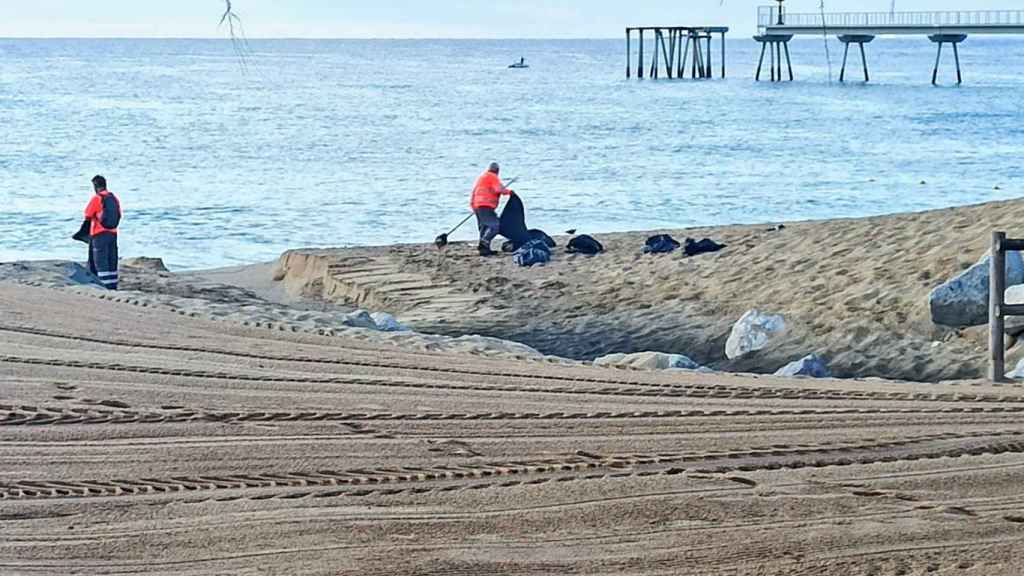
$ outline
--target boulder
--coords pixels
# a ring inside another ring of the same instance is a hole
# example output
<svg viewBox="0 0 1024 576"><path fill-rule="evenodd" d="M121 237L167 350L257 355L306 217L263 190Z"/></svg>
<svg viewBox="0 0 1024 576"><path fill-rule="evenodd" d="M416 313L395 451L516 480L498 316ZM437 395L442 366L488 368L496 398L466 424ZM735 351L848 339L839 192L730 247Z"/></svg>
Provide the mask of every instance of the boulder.
<svg viewBox="0 0 1024 576"><path fill-rule="evenodd" d="M1018 363L1013 371L1006 373L1005 377L1014 380L1019 381L1024 380L1024 359L1018 362Z"/></svg>
<svg viewBox="0 0 1024 576"><path fill-rule="evenodd" d="M984 325L988 323L990 256L985 256L975 265L934 289L929 296L929 305L933 324L952 327L967 327ZM1006 252L1006 274L1008 287L1024 284L1024 259L1019 252Z"/></svg>
<svg viewBox="0 0 1024 576"><path fill-rule="evenodd" d="M797 361L791 363L782 368L775 373L776 376L787 377L831 378L831 373L826 362L820 357L814 354L812 354Z"/></svg>
<svg viewBox="0 0 1024 576"><path fill-rule="evenodd" d="M374 323L377 330L384 332L401 332L408 331L408 328L399 322L393 315L383 312L376 312L370 315Z"/></svg>
<svg viewBox="0 0 1024 576"><path fill-rule="evenodd" d="M730 359L736 359L753 352L766 348L774 338L784 333L787 328L785 320L782 316L778 315L765 314L757 310L751 310L744 314L734 326L726 343L726 356Z"/></svg>
<svg viewBox="0 0 1024 576"><path fill-rule="evenodd" d="M120 268L130 270L152 272L165 273L169 272L161 258L141 257L134 257L130 258L122 258L119 263Z"/></svg>
<svg viewBox="0 0 1024 576"><path fill-rule="evenodd" d="M354 328L363 328L375 330L378 330L378 327L372 316L366 310L357 310L344 316L342 320L343 325Z"/></svg>
<svg viewBox="0 0 1024 576"><path fill-rule="evenodd" d="M594 360L594 365L604 367L629 368L651 370L666 370L673 369L696 370L702 367L688 357L681 355L656 352L644 352L633 354L614 354L601 357Z"/></svg>

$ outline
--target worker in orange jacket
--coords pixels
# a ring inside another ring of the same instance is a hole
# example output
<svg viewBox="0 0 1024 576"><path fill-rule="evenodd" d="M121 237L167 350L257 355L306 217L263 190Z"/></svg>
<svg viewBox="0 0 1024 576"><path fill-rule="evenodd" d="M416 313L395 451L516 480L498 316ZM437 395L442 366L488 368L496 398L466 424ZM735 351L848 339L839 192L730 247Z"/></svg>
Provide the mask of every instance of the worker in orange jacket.
<svg viewBox="0 0 1024 576"><path fill-rule="evenodd" d="M480 237L478 251L481 256L492 256L496 254L491 248L492 241L500 232L500 221L496 211L499 205L501 196L514 194L514 191L506 188L499 178L500 166L496 163L491 163L487 171L477 179L472 195L471 207L477 218Z"/></svg>
<svg viewBox="0 0 1024 576"><path fill-rule="evenodd" d="M107 189L107 182L103 176L97 175L92 180L94 194L84 212L85 219L89 224L89 271L96 276L104 287L110 290L117 290L119 281L118 274L118 228L121 218L121 209L119 199Z"/></svg>

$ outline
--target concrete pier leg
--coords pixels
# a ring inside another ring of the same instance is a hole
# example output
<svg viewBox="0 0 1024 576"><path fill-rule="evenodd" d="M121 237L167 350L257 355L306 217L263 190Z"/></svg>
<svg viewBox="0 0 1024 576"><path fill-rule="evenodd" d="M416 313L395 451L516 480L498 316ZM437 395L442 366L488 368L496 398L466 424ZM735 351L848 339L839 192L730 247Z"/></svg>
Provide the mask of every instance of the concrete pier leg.
<svg viewBox="0 0 1024 576"><path fill-rule="evenodd" d="M721 60L721 77L723 80L726 76L726 46L725 33L721 33L721 47L722 51Z"/></svg>
<svg viewBox="0 0 1024 576"><path fill-rule="evenodd" d="M791 61L790 53L788 49L788 42L783 44L785 52L790 81L794 81L794 76Z"/></svg>
<svg viewBox="0 0 1024 576"><path fill-rule="evenodd" d="M691 45L691 38L688 33L686 40L685 47L682 57L679 62L679 66L677 74L677 78L684 79L685 77L687 64L689 56Z"/></svg>
<svg viewBox="0 0 1024 576"><path fill-rule="evenodd" d="M862 61L864 73L864 78L865 82L869 82L870 80L868 69L868 66L866 60L866 55L864 46L864 42L859 43L860 52L862 57Z"/></svg>
<svg viewBox="0 0 1024 576"><path fill-rule="evenodd" d="M938 44L938 49L937 56L933 72L932 83L933 85L937 85L937 77L941 58L943 45L944 43L940 41Z"/></svg>
<svg viewBox="0 0 1024 576"><path fill-rule="evenodd" d="M954 42L952 44L954 52L956 64L957 74L957 86L962 85L963 82L961 68L958 49L958 43Z"/></svg>
<svg viewBox="0 0 1024 576"><path fill-rule="evenodd" d="M712 55L712 38L709 32L707 39L707 49L706 68L706 72L705 77L711 80L712 76L712 70L713 66Z"/></svg>
<svg viewBox="0 0 1024 576"><path fill-rule="evenodd" d="M844 43L844 52L843 61L839 78L839 82L845 82L845 73L848 59L849 43Z"/></svg>
<svg viewBox="0 0 1024 576"><path fill-rule="evenodd" d="M769 48L770 56L771 80L772 82L776 82L775 67L776 67L775 62L776 55L775 52L775 46L772 42Z"/></svg>
<svg viewBox="0 0 1024 576"><path fill-rule="evenodd" d="M644 32L641 28L639 35L639 53L637 73L637 77L641 79L644 77Z"/></svg>
<svg viewBox="0 0 1024 576"><path fill-rule="evenodd" d="M627 79L631 78L632 74L632 62L631 57L632 53L631 48L631 41L632 33L630 29L627 29L626 32L626 67Z"/></svg>
<svg viewBox="0 0 1024 576"><path fill-rule="evenodd" d="M767 46L767 42L761 42L762 46L762 50L760 56L757 70L755 78L755 81L759 81L763 68L764 59Z"/></svg>

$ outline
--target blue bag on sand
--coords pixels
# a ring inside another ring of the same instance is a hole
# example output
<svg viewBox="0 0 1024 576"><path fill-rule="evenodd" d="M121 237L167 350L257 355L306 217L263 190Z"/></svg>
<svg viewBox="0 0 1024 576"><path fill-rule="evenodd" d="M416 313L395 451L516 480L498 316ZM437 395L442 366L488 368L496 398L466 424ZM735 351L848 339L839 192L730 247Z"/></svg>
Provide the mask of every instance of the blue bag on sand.
<svg viewBox="0 0 1024 576"><path fill-rule="evenodd" d="M669 235L665 234L649 237L643 249L643 254L659 254L670 253L679 248L681 244Z"/></svg>
<svg viewBox="0 0 1024 576"><path fill-rule="evenodd" d="M551 255L550 249L543 240L532 240L525 244L516 251L513 256L514 261L518 266L529 267L538 264L550 263Z"/></svg>
<svg viewBox="0 0 1024 576"><path fill-rule="evenodd" d="M603 245L591 236L584 234L571 239L566 249L566 253L575 254L595 255L604 251Z"/></svg>

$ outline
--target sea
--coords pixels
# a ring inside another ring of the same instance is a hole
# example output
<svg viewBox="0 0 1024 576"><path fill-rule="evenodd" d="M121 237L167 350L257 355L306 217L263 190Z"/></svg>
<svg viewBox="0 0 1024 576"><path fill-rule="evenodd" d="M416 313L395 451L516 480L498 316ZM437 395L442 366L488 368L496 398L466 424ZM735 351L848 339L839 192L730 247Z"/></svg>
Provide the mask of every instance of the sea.
<svg viewBox="0 0 1024 576"><path fill-rule="evenodd" d="M91 195L91 176L103 173L122 202L121 255L162 257L173 270L188 270L270 261L287 249L429 242L465 217L473 181L491 161L498 161L526 205L528 225L556 234L572 228L587 233L862 216L944 207L1019 197L1024 149L1024 38L972 37L960 47L965 84L956 87L953 54L946 48L936 88L930 84L937 48L925 38L880 39L867 46L871 83L863 84L859 53L851 49L847 83L837 82L843 46L820 38L797 39L791 45L795 82L754 82L760 47L747 34L733 32L726 46L727 78L720 79L720 47L714 47L715 80L627 79L625 40L253 40L241 45L227 40L174 40L0 39L0 260L85 259L85 246L71 240ZM473 222L451 236L455 241L475 238ZM530 69L507 68L523 57Z"/></svg>

